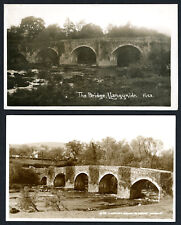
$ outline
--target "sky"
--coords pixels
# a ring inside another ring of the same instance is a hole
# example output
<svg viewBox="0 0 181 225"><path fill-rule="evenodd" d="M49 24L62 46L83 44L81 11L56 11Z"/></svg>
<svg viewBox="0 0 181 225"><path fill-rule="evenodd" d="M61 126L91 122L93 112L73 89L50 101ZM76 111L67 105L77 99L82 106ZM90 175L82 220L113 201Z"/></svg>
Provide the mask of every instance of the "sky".
<svg viewBox="0 0 181 225"><path fill-rule="evenodd" d="M84 115L80 116L66 115L68 116L60 115L53 116L27 115L7 115L7 144L21 144L43 142L61 142L65 143L74 140L78 140L82 142L99 141L109 136L114 138L118 141L125 139L129 142L130 141L140 135L146 137L152 137L159 140L163 141L165 150L166 149L175 147L175 116L117 116L119 115L111 116L105 116L101 115L97 116L94 115L90 116L86 116Z"/></svg>
<svg viewBox="0 0 181 225"><path fill-rule="evenodd" d="M175 29L177 18L177 4L111 4L60 4L56 5L52 4L46 5L48 4L39 5L41 4L5 4L5 23L7 28L13 25L18 26L20 23L22 18L29 16L40 17L45 21L45 25L47 26L51 24L57 24L62 27L67 17L75 23L80 22L78 21L83 20L87 23L93 23L101 26L104 31L109 24L118 25L124 25L129 22L133 25L139 27L144 27L153 29L170 35L174 26Z"/></svg>

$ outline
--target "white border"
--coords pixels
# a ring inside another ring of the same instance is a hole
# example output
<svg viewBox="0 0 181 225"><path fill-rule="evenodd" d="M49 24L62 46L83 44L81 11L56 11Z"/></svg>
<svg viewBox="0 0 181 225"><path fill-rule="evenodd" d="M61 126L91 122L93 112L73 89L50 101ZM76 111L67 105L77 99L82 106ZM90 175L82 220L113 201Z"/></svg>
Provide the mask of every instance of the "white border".
<svg viewBox="0 0 181 225"><path fill-rule="evenodd" d="M104 218L100 219L90 218L81 218L83 219L77 218L40 218L10 218L9 215L9 144L11 144L8 139L8 129L6 129L6 221L49 221L53 222L70 221L77 221L81 222L85 221L90 222L88 221L98 222L96 221L107 222L176 222L176 171L176 115L169 115L169 116L175 118L174 122L175 126L175 144L174 149L173 176L173 219L116 219ZM13 116L16 117L21 117L21 115L7 115L6 118L6 128L7 126L7 122L8 118ZM161 117L168 116L168 115L150 115L156 117ZM136 117L142 117L151 116L149 115L136 115ZM115 116L119 117L123 117L126 115L114 115L115 118ZM62 116L60 115L47 115L50 116ZM66 115L69 116L81 116L79 115ZM30 115L33 116L44 116L42 115ZM85 115L80 115L85 117L87 116ZM110 115L106 115L110 117L112 116ZM100 116L101 118L101 115L97 115Z"/></svg>
<svg viewBox="0 0 181 225"><path fill-rule="evenodd" d="M9 4L4 4L4 109L21 110L75 110L178 110L178 4L169 4L177 6L177 21L175 21L175 25L172 31L171 36L171 106L7 106L7 33L6 18L8 17L6 8L5 6ZM139 5L143 5L145 4L141 4Z"/></svg>

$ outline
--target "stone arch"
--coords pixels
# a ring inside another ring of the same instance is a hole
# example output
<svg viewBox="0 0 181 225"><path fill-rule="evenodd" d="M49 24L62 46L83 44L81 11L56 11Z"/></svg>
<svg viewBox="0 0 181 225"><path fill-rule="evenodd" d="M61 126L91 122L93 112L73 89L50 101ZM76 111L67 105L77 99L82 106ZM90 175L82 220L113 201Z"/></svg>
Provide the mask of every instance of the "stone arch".
<svg viewBox="0 0 181 225"><path fill-rule="evenodd" d="M99 184L99 193L115 194L117 194L118 190L118 180L114 174L110 173L109 173L107 174L106 174L100 179Z"/></svg>
<svg viewBox="0 0 181 225"><path fill-rule="evenodd" d="M40 184L43 185L47 185L47 177L45 176L43 176L40 181Z"/></svg>
<svg viewBox="0 0 181 225"><path fill-rule="evenodd" d="M82 172L78 174L77 174L74 179L74 188L75 190L84 191L88 191L88 184L89 180L88 175L87 173Z"/></svg>
<svg viewBox="0 0 181 225"><path fill-rule="evenodd" d="M82 174L82 173L87 175L89 178L89 174L87 170L85 168L85 172L84 169L79 169L79 171L75 172L74 180L75 182L76 177L81 174ZM79 167L79 166L78 165L78 167Z"/></svg>
<svg viewBox="0 0 181 225"><path fill-rule="evenodd" d="M110 174L116 177L117 181L118 179L118 178L117 174L112 172L113 171L105 171L105 172L100 174L99 179L99 183L101 179L106 175Z"/></svg>
<svg viewBox="0 0 181 225"><path fill-rule="evenodd" d="M75 64L87 64L92 65L96 64L96 60L97 56L96 51L91 46L85 45L82 45L78 46L72 50L71 55L71 62Z"/></svg>
<svg viewBox="0 0 181 225"><path fill-rule="evenodd" d="M59 55L58 49L55 47L48 47L48 49L50 49L56 52L57 56Z"/></svg>
<svg viewBox="0 0 181 225"><path fill-rule="evenodd" d="M141 195L141 191L140 187L139 190L134 190L134 189L136 185L137 184L142 181L144 182L148 182L153 186L156 188L155 191L157 190L158 192L158 200L160 199L161 189L161 188L158 183L153 180L152 178L148 177L140 177L138 178L131 183L130 192L130 198L134 198L134 196L139 197L140 193Z"/></svg>
<svg viewBox="0 0 181 225"><path fill-rule="evenodd" d="M65 187L65 174L64 173L60 173L56 175L54 181L54 186L57 187Z"/></svg>
<svg viewBox="0 0 181 225"><path fill-rule="evenodd" d="M133 63L138 63L142 56L142 50L137 46L130 44L126 44L124 45L120 45L117 47L112 51L110 59L113 63L114 64L121 67L128 66Z"/></svg>
<svg viewBox="0 0 181 225"><path fill-rule="evenodd" d="M39 50L36 56L36 62L41 64L52 65L57 65L58 63L58 54L57 52L54 48L48 47L44 48L43 48Z"/></svg>

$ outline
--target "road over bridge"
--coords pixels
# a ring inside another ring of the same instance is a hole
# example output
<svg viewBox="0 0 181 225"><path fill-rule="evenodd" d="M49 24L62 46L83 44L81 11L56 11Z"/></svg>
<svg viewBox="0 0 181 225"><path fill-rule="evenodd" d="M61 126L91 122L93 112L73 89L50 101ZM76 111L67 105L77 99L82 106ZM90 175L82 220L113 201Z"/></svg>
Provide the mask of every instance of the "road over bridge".
<svg viewBox="0 0 181 225"><path fill-rule="evenodd" d="M131 63L135 63L141 60L143 61L146 60L151 49L170 51L170 38L165 36L161 37L148 37L108 38L74 39L63 40L47 42L37 42L37 41L17 43L8 41L8 61L11 61L11 63L15 63L19 60L22 61L24 60L30 63L44 63L53 65L70 64L86 64L102 66L126 66Z"/></svg>
<svg viewBox="0 0 181 225"><path fill-rule="evenodd" d="M92 192L107 193L111 193L115 194L119 197L124 198L132 198L136 195L140 196L139 190L141 190L142 183L143 185L144 183L146 188L150 187L155 190L158 194L159 200L163 193L167 192L168 189L172 190L172 173L168 171L152 169L144 168L136 168L124 166L106 166L91 165L87 166L70 166L60 167L38 168L35 169L39 176L42 185L76 189L76 190Z"/></svg>

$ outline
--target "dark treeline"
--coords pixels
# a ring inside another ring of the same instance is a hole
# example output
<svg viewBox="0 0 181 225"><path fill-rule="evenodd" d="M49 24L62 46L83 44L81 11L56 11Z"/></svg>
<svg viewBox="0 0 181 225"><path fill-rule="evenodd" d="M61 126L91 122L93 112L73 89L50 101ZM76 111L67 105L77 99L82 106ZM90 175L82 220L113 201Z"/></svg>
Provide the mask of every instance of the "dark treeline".
<svg viewBox="0 0 181 225"><path fill-rule="evenodd" d="M20 26L11 26L8 30L8 40L19 41L25 40L48 41L52 41L64 39L85 38L111 37L137 37L152 36L156 36L161 37L166 35L157 32L154 30L143 28L134 27L129 23L123 26L116 26L109 24L105 32L103 32L102 28L99 26L91 23L87 24L83 21L81 21L75 24L67 18L62 28L57 24L52 24L45 28L45 23L43 19L31 16L25 18L21 20Z"/></svg>
<svg viewBox="0 0 181 225"><path fill-rule="evenodd" d="M73 163L73 165L115 165L124 166L141 167L158 169L162 169L172 171L173 169L173 149L163 150L163 144L161 141L146 137L138 136L129 143L125 140L120 141L116 141L114 138L108 137L98 142L92 141L88 143L83 143L77 140L71 141L62 146L58 147L51 147L46 145L36 146L23 145L17 146L10 145L10 156L17 155L24 157L33 157L35 156L41 159L46 158L54 160L71 160Z"/></svg>

